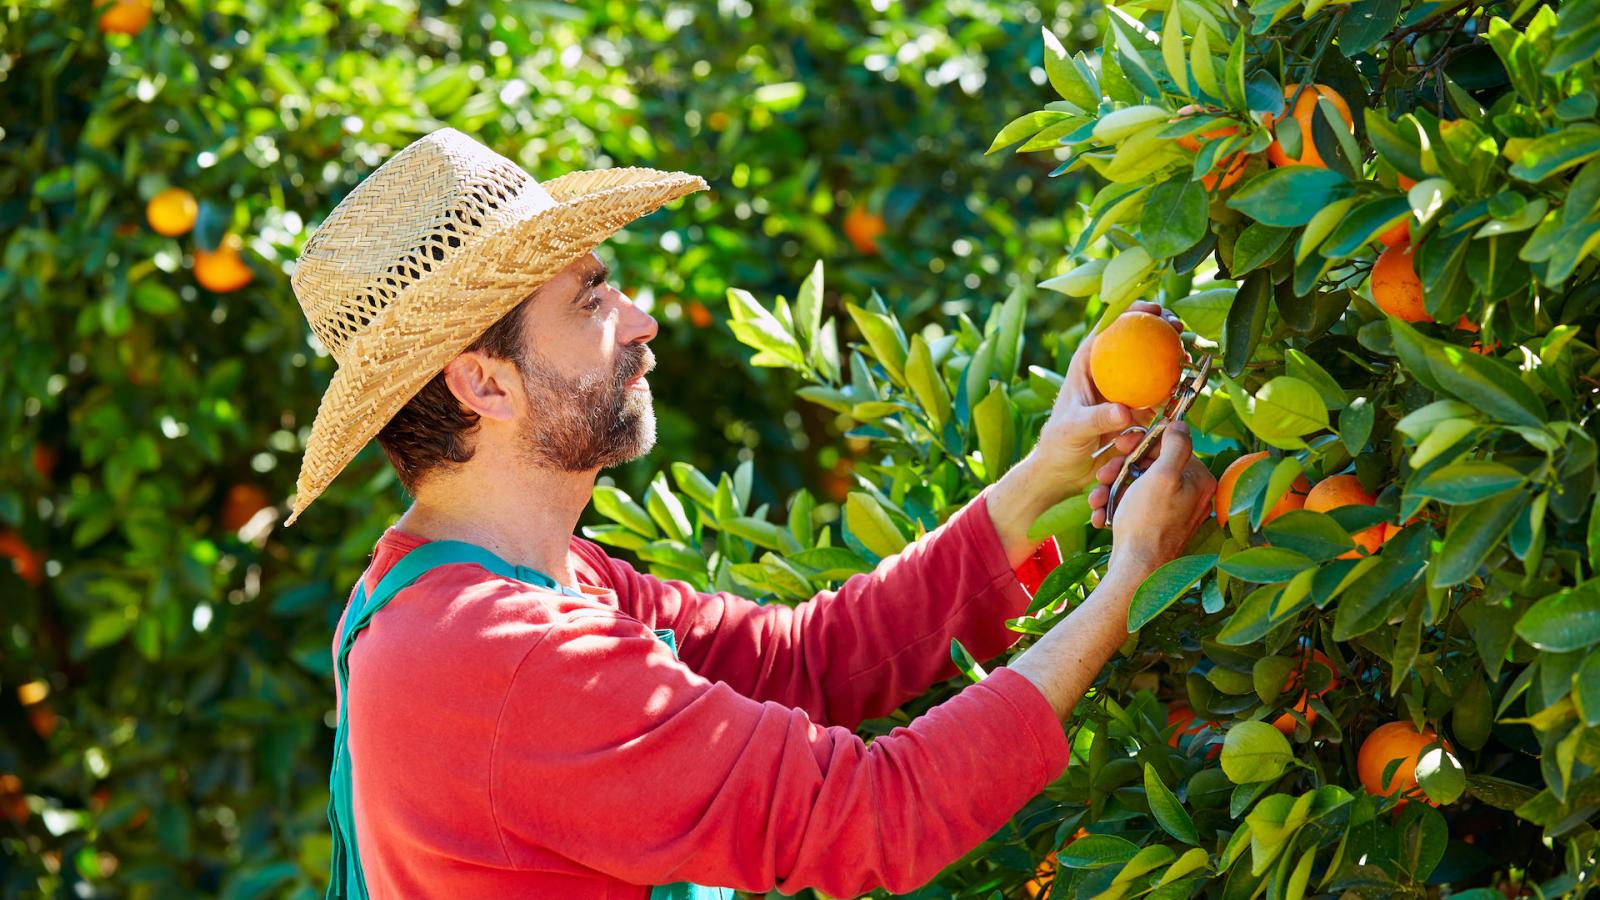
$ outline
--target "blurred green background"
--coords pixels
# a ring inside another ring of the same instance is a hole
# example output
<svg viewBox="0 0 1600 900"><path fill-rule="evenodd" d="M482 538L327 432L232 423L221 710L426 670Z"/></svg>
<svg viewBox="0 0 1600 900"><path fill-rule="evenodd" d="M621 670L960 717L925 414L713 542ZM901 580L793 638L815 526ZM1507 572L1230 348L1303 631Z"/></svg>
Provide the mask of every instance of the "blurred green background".
<svg viewBox="0 0 1600 900"><path fill-rule="evenodd" d="M375 441L292 530L279 527L332 360L314 344L287 280L302 242L339 199L394 151L437 126L457 126L546 179L577 168L642 165L703 174L713 188L637 223L601 248L623 288L656 316L658 446L649 457L605 474L635 497L670 460L687 460L712 473L752 460L758 504L805 485L825 499L844 496L852 451L830 412L795 399L792 372L750 368L725 323L727 287L790 296L817 259L826 261L830 314L876 291L911 324L989 307L1052 272L1081 219L1071 186L1047 180L1054 154L983 156L999 128L1043 97L1039 28L1094 44L1088 10L1065 4L977 2L509 2L182 3L0 0L0 297L9 327L0 330L0 555L0 751L0 891L5 896L322 896L328 851L326 807L333 699L329 650L333 625L377 538L407 502ZM221 293L196 284L196 259L231 234L240 237L250 283ZM165 237L146 224L146 202L171 186L199 199L197 228ZM101 15L109 15L137 34L105 33Z"/></svg>

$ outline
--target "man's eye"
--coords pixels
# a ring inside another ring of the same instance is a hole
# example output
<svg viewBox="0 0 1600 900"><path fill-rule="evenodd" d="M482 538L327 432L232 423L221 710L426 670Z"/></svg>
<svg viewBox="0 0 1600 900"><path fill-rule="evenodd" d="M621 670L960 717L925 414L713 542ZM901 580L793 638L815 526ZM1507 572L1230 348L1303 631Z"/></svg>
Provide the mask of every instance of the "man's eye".
<svg viewBox="0 0 1600 900"><path fill-rule="evenodd" d="M597 292L592 292L590 301L583 306L582 308L587 311L592 311L596 309L600 306L602 301Z"/></svg>

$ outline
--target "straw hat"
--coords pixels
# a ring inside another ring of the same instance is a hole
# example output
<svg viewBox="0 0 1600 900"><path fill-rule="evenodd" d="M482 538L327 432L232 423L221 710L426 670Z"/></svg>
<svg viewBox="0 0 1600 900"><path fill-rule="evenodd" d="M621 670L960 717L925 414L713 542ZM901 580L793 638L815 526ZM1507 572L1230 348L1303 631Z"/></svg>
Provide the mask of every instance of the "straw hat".
<svg viewBox="0 0 1600 900"><path fill-rule="evenodd" d="M444 128L415 141L383 164L341 201L305 245L291 283L312 330L338 364L312 426L287 524L292 524L329 483L423 386L501 317L567 266L625 225L672 200L708 187L699 176L634 167L574 172L540 184L517 165L455 129Z"/></svg>

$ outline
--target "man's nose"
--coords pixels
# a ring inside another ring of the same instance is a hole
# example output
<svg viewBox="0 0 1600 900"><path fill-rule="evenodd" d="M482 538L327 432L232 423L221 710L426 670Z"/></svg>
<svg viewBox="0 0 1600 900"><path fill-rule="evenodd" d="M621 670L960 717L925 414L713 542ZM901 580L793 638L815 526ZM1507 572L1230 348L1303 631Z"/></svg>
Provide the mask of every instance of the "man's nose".
<svg viewBox="0 0 1600 900"><path fill-rule="evenodd" d="M621 343L628 344L653 340L658 331L658 324L654 317L637 306L631 298L617 289L618 296L622 298L616 336Z"/></svg>

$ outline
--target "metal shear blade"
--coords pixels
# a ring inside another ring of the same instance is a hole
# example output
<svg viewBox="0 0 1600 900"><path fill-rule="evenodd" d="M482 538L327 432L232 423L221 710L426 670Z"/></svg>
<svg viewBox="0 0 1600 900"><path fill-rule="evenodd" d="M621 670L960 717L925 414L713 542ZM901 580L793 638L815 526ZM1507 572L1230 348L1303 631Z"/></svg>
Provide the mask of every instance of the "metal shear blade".
<svg viewBox="0 0 1600 900"><path fill-rule="evenodd" d="M1202 354L1191 375L1180 380L1157 421L1153 423L1135 449L1125 458L1117 476L1110 486L1105 512L1105 525L1109 528L1112 523L1113 512L1118 498L1135 475L1135 468L1146 456L1168 424L1182 419L1192 405L1206 383L1212 361L1211 354Z"/></svg>

